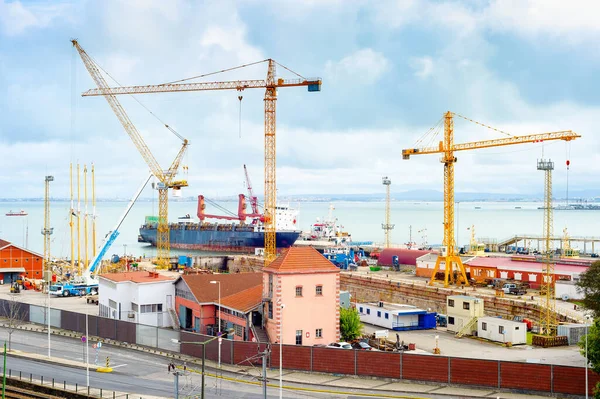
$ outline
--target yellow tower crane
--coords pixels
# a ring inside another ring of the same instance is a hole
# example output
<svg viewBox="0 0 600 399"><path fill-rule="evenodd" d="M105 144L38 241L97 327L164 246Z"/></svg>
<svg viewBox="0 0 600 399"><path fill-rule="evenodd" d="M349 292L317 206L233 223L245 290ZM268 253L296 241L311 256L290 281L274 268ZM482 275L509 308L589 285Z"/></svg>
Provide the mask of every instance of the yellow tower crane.
<svg viewBox="0 0 600 399"><path fill-rule="evenodd" d="M441 262L445 262L444 286L448 286L450 282L457 283L461 281L468 285L465 268L456 252L456 245L454 229L454 165L457 160L453 152L494 147L554 140L562 140L569 141L581 137L581 136L571 131L561 131L520 136L512 136L504 138L458 144L454 144L454 124L453 119L455 115L487 128L504 133L499 130L448 111L444 116L444 140L439 142L439 146L406 149L402 150L403 159L409 159L412 155L433 154L442 153L441 161L444 165L444 234L442 251L436 262L429 284L432 285L436 279L436 275L440 267ZM454 277L454 264L460 275L459 279Z"/></svg>
<svg viewBox="0 0 600 399"><path fill-rule="evenodd" d="M276 65L282 66L272 59L262 61L228 69L219 72L224 72L264 62L268 62L267 76L265 80L243 80L216 82L172 83L153 85L108 88L104 87L88 90L82 96L110 96L128 94L135 94L224 90L234 90L241 91L254 88L265 88L264 105L264 114L265 182L264 190L265 202L264 207L265 229L265 265L269 264L276 256L276 157L276 110L277 88L307 86L309 92L320 91L322 82L320 78L306 78L284 67L289 71L297 75L300 79L285 79L276 77ZM210 73L197 77L180 80L180 82L214 74Z"/></svg>
<svg viewBox="0 0 600 399"><path fill-rule="evenodd" d="M171 128L167 127L182 140L182 146L174 160L167 170L162 169L136 128L115 96L107 92L104 96L113 111L154 175L158 181L159 203L159 217L157 231L157 267L162 268L169 266L170 256L170 242L168 218L168 189L178 190L188 185L186 180L175 180L180 164L189 144L187 140L180 136ZM80 46L76 40L72 40L73 45L77 50L86 68L99 89L105 90L109 88L97 65L91 58Z"/></svg>

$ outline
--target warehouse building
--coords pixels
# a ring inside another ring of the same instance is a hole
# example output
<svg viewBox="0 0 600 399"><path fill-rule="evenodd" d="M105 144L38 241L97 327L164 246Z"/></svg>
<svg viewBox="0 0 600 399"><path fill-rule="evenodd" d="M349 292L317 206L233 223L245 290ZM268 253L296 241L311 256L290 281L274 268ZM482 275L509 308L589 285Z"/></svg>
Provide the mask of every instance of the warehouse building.
<svg viewBox="0 0 600 399"><path fill-rule="evenodd" d="M6 241L0 239L0 283L7 284L16 281L18 277L22 275L28 278L35 279L42 279L43 255L39 254Z"/></svg>

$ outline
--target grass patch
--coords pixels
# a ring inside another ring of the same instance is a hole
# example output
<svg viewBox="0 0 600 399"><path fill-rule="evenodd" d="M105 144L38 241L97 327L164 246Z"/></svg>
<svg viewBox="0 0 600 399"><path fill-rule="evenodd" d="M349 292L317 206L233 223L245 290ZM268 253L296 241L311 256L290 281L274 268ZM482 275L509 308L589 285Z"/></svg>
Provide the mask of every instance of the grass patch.
<svg viewBox="0 0 600 399"><path fill-rule="evenodd" d="M526 341L527 345L532 345L532 341L533 333L529 331L528 330L526 337Z"/></svg>

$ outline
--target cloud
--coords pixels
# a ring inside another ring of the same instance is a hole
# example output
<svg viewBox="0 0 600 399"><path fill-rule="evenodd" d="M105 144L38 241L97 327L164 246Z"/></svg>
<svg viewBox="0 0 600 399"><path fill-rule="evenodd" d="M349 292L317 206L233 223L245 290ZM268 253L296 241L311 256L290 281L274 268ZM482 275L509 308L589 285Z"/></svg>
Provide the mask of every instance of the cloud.
<svg viewBox="0 0 600 399"><path fill-rule="evenodd" d="M58 19L68 19L68 14L73 8L70 3L47 4L43 4L24 5L21 1L7 2L4 0L0 0L0 27L4 34L8 36L17 36L22 34L31 29L39 29L47 27Z"/></svg>
<svg viewBox="0 0 600 399"><path fill-rule="evenodd" d="M482 21L493 30L507 32L515 32L530 39L542 38L546 43L549 38L563 37L572 42L579 42L591 40L596 40L600 32L600 26L597 18L600 13L600 3L596 1L582 0L576 0L566 3L560 0L524 0L508 1L494 0L482 13Z"/></svg>
<svg viewBox="0 0 600 399"><path fill-rule="evenodd" d="M379 80L384 74L390 70L390 62L383 54L370 48L365 48L356 51L338 61L328 61L325 66L326 76L330 79L338 81L342 81L353 80L355 84L371 84Z"/></svg>
<svg viewBox="0 0 600 399"><path fill-rule="evenodd" d="M432 57L424 56L426 57L415 57L411 58L410 62L410 66L415 70L414 75L422 79L427 79L434 71L434 66Z"/></svg>

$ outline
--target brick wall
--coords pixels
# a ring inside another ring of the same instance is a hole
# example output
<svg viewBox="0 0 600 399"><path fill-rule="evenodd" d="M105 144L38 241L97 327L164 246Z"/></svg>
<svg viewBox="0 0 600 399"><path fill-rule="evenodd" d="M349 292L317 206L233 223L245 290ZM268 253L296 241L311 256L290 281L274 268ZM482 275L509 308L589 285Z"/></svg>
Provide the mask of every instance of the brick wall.
<svg viewBox="0 0 600 399"><path fill-rule="evenodd" d="M357 375L374 376L393 378L400 378L400 364L401 356L396 353L392 353L369 351L359 351L357 354Z"/></svg>
<svg viewBox="0 0 600 399"><path fill-rule="evenodd" d="M498 387L498 362L494 361L471 359L455 358L451 358L451 375L450 382L454 384L459 384L485 386Z"/></svg>
<svg viewBox="0 0 600 399"><path fill-rule="evenodd" d="M311 371L311 352L312 348L308 346L300 346L284 345L282 349L283 365L286 369L298 370ZM279 368L279 345L272 345L271 348L272 351L271 356L271 367L275 368Z"/></svg>
<svg viewBox="0 0 600 399"><path fill-rule="evenodd" d="M355 375L355 350L350 350L334 348L328 348L314 347L312 355L312 370L318 372L322 372L344 374ZM287 362L284 354L284 366Z"/></svg>
<svg viewBox="0 0 600 399"><path fill-rule="evenodd" d="M551 392L551 365L534 364L507 362L501 362L501 388L518 389Z"/></svg>
<svg viewBox="0 0 600 399"><path fill-rule="evenodd" d="M585 368L578 367L558 366L554 365L553 368L553 393L563 393L570 394L585 395ZM597 383L600 382L600 376L592 371L588 369L588 391L591 395Z"/></svg>
<svg viewBox="0 0 600 399"><path fill-rule="evenodd" d="M448 368L449 362L447 357L437 357L426 355L418 355L406 354L402 356L402 378L414 380L442 382L447 383L448 381Z"/></svg>

